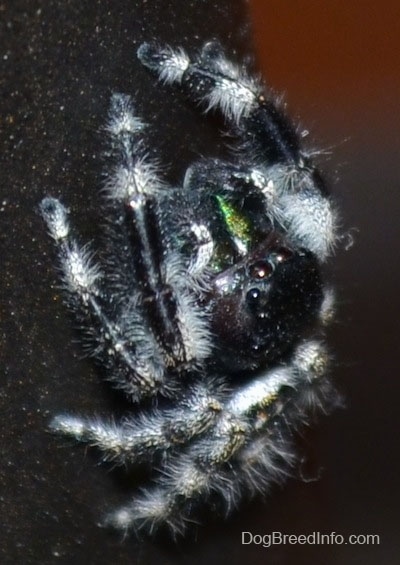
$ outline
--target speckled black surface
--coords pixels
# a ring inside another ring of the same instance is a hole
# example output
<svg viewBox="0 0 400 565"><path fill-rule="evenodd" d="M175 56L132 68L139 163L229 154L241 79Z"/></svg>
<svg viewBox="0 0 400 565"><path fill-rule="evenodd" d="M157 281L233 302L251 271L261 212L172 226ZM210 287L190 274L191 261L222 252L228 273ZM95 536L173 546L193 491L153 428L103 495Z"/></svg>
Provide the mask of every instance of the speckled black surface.
<svg viewBox="0 0 400 565"><path fill-rule="evenodd" d="M221 38L226 47L244 53L250 49L246 10L243 2L160 0L99 0L95 1L69 0L19 0L0 4L1 90L1 274L2 282L0 331L1 345L0 438L1 452L0 473L1 495L0 563L172 563L176 557L167 553L168 544L137 546L133 539L121 545L120 536L98 528L96 522L106 510L122 502L123 490L117 480L95 466L96 460L84 457L84 451L69 448L46 432L49 417L64 408L90 413L117 407L119 403L100 382L89 360L80 360L81 352L58 291L52 246L37 210L38 201L46 194L60 196L73 212L74 221L85 239L95 238L97 233L98 189L102 183L101 133L111 91L132 93L138 101L139 110L154 126L150 133L150 144L157 147L171 173L171 180L179 180L187 164L200 153L207 153L211 143L217 144L217 132L190 107L175 102L173 92L161 91L156 82L137 62L135 52L141 41L153 39L192 48L213 37Z"/></svg>

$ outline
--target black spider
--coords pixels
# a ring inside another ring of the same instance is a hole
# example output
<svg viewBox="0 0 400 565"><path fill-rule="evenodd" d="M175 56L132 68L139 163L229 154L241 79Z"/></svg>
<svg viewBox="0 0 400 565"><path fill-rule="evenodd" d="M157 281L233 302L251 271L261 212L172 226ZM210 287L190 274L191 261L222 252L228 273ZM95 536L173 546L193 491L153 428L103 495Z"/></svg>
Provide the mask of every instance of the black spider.
<svg viewBox="0 0 400 565"><path fill-rule="evenodd" d="M167 83L175 83L203 108L220 111L239 143L231 162L210 159L197 162L188 169L182 187L172 188L158 178L155 165L148 158L142 136L144 125L135 115L129 95L113 95L107 129L111 139L113 166L106 185L106 244L100 264L95 264L86 246L80 247L72 237L66 210L58 200L48 197L41 202L41 212L57 245L68 301L81 325L92 338L94 353L107 372L109 380L137 403L150 396L157 400L152 409L138 408L120 422L60 415L53 419L52 429L102 449L105 459L123 463L150 461L159 469L152 484L108 518L113 525L124 530L145 527L150 531L166 523L176 535L184 530L198 502L222 498L229 510L244 495L266 490L272 482L283 479L295 459L291 438L293 430L306 421L310 413L329 404L330 386L326 375L327 357L320 330L332 318L333 294L321 281L320 266L329 256L335 241L336 215L320 175L301 146L299 136L277 103L262 88L258 81L226 59L218 43L208 43L192 62L183 51L143 44L138 51L139 60Z"/></svg>

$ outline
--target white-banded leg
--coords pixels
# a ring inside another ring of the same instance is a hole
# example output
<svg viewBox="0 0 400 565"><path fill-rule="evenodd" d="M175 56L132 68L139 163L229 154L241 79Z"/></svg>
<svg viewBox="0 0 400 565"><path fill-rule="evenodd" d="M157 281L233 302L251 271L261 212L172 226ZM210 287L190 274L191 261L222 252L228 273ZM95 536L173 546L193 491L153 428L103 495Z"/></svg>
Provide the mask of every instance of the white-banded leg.
<svg viewBox="0 0 400 565"><path fill-rule="evenodd" d="M141 138L141 133L144 126L134 115L130 97L116 93L112 99L108 130L112 137L114 147L117 152L117 166L109 178L106 187L108 197L120 210L123 225L127 235L131 266L134 274L134 283L139 295L137 308L144 320L144 324L153 334L167 371L182 368L186 369L191 363L200 362L209 354L210 337L207 330L205 317L196 304L188 289L187 281L180 257L171 247L167 238L160 203L168 197L169 188L158 178L155 165L149 160ZM118 252L114 249L111 256Z"/></svg>
<svg viewBox="0 0 400 565"><path fill-rule="evenodd" d="M302 150L299 136L294 125L288 120L275 99L265 94L259 81L247 75L245 71L228 60L218 43L212 42L205 45L199 55L193 61L181 50L175 51L168 47L163 48L147 43L141 45L138 51L138 57L144 65L157 73L162 81L179 84L195 101L203 103L207 110L215 108L221 111L239 139L241 160L245 164L252 163L247 176L254 180L254 184L265 197L270 215L283 226L295 243L309 249L323 262L331 253L336 239L337 215L329 199L325 185L318 171L313 165L307 153Z"/></svg>
<svg viewBox="0 0 400 565"><path fill-rule="evenodd" d="M124 530L146 528L152 532L165 523L175 535L182 533L191 518L191 509L199 499L205 499L216 493L222 498L228 511L235 506L244 493L259 490L282 477L294 461L294 454L288 446L287 438L280 438L283 418L292 419L286 424L294 430L302 421L311 407L304 404L299 413L291 412L291 404L301 388L310 386L326 372L327 354L319 342L306 342L298 347L288 365L276 367L238 390L226 402L214 426L189 447L170 461L169 470L160 475L154 486L147 489L130 504L110 516L109 521L116 527ZM265 472L268 479L261 479ZM316 401L310 398L309 403Z"/></svg>
<svg viewBox="0 0 400 565"><path fill-rule="evenodd" d="M162 228L159 201L163 196L162 192L167 189L158 179L155 166L147 159L141 138L143 124L134 115L130 97L114 93L112 99L108 129L117 152L116 167L109 178L106 187L108 197L118 205L128 237L134 281L139 297L137 308L141 311L145 324L155 334L154 339L160 349L167 368L179 362L185 362L185 351L178 325L176 297L171 286L166 283L165 251L161 234Z"/></svg>
<svg viewBox="0 0 400 565"><path fill-rule="evenodd" d="M45 198L41 204L41 212L56 243L70 305L81 325L90 335L94 343L92 355L99 358L110 380L135 400L160 393L168 395L174 391L174 378L164 379L168 370L187 366L195 362L200 362L210 353L210 341L206 321L186 287L186 281L178 256L164 246L159 200L166 189L158 179L154 165L147 159L141 140L143 125L134 115L129 97L117 94L112 97L109 122L107 130L111 136L116 165L108 180L106 189L109 200L115 209L119 209L120 227L114 231L119 234L108 256L115 258L105 260L107 276L100 276L100 269L92 263L88 252L78 246L71 235L65 207L55 198ZM130 289L129 293L116 290L122 277L113 280L110 272L122 272ZM116 243L121 243L121 237L126 242L119 251Z"/></svg>
<svg viewBox="0 0 400 565"><path fill-rule="evenodd" d="M102 360L111 370L110 380L124 381L124 388L136 398L154 393L162 384L163 370L155 356L144 356L140 348L148 347L147 343L151 338L142 327L142 323L138 315L129 322L137 327L135 343L131 339L131 335L127 335L123 327L123 320L112 319L106 312L107 298L100 284L103 276L98 265L94 263L87 247L80 247L72 236L65 207L56 199L48 197L42 201L40 206L43 217L56 244L69 306L84 331L88 333L93 343L94 355Z"/></svg>
<svg viewBox="0 0 400 565"><path fill-rule="evenodd" d="M128 417L119 423L92 418L88 419L69 415L60 415L53 419L51 427L54 431L70 436L79 441L90 444L98 448L103 454L104 460L116 462L117 464L136 463L149 460L157 453L169 450L179 449L186 444L194 437L202 434L215 423L222 409L222 403L225 395L223 384L210 378L192 385L185 396L174 409L154 409L149 413L139 413L132 417Z"/></svg>
<svg viewBox="0 0 400 565"><path fill-rule="evenodd" d="M182 49L174 50L169 47L160 47L154 44L144 43L138 48L138 57L144 65L157 73L162 81L169 84L178 83L196 102L202 102L207 110L218 108L228 121L238 129L238 134L251 139L252 150L257 149L262 153L264 161L271 163L280 162L295 162L298 158L300 151L296 130L285 117L283 112L278 107L274 100L266 98L260 81L248 75L244 70L227 59L218 42L208 42L192 61Z"/></svg>
<svg viewBox="0 0 400 565"><path fill-rule="evenodd" d="M294 434L320 414L329 412L340 404L340 400L329 379L327 374L330 361L329 356L323 344L317 340L307 340L298 346L291 361L291 366L296 379L293 395L289 389L288 394L279 396L274 404L269 408L259 411L254 421L254 436L237 455L235 463L239 470L237 476L240 477L242 488L251 495L267 493L271 485L286 479L292 472L293 467L297 462L297 456L294 444Z"/></svg>

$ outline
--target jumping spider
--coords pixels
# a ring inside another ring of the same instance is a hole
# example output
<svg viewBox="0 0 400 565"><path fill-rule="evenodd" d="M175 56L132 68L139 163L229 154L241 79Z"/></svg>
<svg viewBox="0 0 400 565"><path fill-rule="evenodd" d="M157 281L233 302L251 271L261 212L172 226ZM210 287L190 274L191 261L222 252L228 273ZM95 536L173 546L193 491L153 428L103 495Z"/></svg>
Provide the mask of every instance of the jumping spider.
<svg viewBox="0 0 400 565"><path fill-rule="evenodd" d="M142 43L138 51L139 60L165 83L175 84L206 111L220 112L237 143L231 160L204 159L189 166L181 188L170 187L158 177L156 165L149 159L143 138L144 124L136 115L130 96L113 94L107 127L113 164L106 183L104 203L105 240L100 262L96 264L86 246L80 246L71 234L66 207L50 196L41 202L41 212L56 243L68 302L84 331L91 336L92 352L106 371L109 380L137 405L121 422L60 414L53 419L51 429L97 447L107 460L122 464L153 463L154 481L124 507L109 515L108 522L124 531L145 528L149 533L166 524L176 536L195 518L197 505L206 499L211 505L222 502L228 512L244 497L266 491L272 483L284 479L296 461L292 441L293 432L308 421L311 413L328 408L334 393L326 375L328 356L322 340L324 327L333 313L333 295L321 280L320 268L330 255L336 239L336 215L322 178L300 143L300 136L281 107L246 70L229 62L218 43L211 42L192 59L182 50Z"/></svg>

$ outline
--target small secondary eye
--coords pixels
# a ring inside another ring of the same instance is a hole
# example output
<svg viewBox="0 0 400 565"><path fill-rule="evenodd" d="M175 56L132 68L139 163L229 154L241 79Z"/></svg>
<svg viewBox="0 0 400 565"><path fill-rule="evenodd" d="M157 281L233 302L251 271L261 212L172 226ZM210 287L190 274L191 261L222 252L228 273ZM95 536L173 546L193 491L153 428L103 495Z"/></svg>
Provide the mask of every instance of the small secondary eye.
<svg viewBox="0 0 400 565"><path fill-rule="evenodd" d="M249 266L249 274L252 279L258 280L262 280L266 278L271 275L274 270L272 264L267 261L258 261Z"/></svg>
<svg viewBox="0 0 400 565"><path fill-rule="evenodd" d="M285 261L289 259L293 256L293 252L289 249L285 247L278 247L280 248L276 249L274 253L276 261L280 263Z"/></svg>
<svg viewBox="0 0 400 565"><path fill-rule="evenodd" d="M247 301L250 305L255 304L257 303L260 296L261 292L258 288L251 288L247 293L246 297Z"/></svg>

